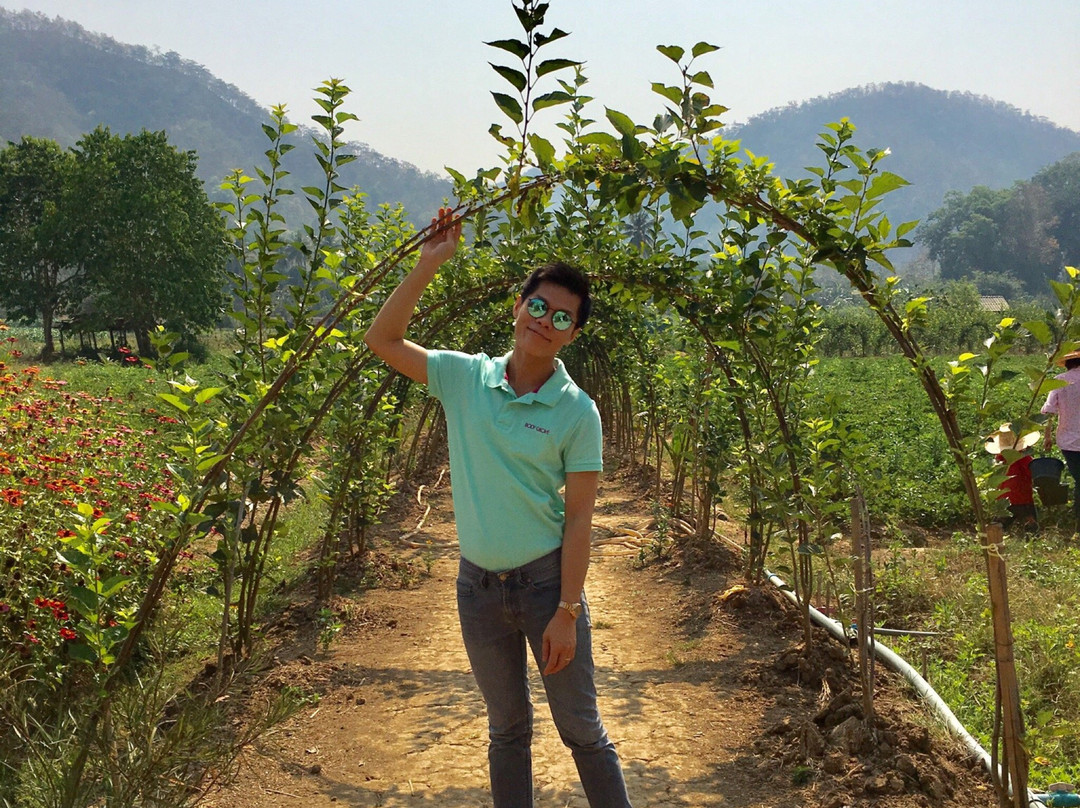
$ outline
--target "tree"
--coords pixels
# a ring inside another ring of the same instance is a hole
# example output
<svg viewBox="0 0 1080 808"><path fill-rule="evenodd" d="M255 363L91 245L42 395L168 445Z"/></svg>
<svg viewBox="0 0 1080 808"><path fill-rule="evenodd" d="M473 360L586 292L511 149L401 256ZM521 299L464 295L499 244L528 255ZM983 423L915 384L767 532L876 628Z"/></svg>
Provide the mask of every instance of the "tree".
<svg viewBox="0 0 1080 808"><path fill-rule="evenodd" d="M51 140L24 137L19 143L12 143L0 152L0 303L11 317L23 320L41 320L44 334L43 359L50 359L55 352L53 332L55 314L63 307L73 283L69 245L63 237L63 192L73 166L73 156Z"/></svg>
<svg viewBox="0 0 1080 808"><path fill-rule="evenodd" d="M1010 188L996 191L980 185L965 195L954 191L946 194L943 206L932 213L921 229L921 240L926 244L930 257L938 261L943 279L975 281L985 294L1000 289L1004 279L1014 278L1029 295L1046 294L1049 280L1057 279L1064 266L1080 261L1080 238L1076 235L1080 220L1080 153L1046 168L1029 181L1020 181Z"/></svg>
<svg viewBox="0 0 1080 808"><path fill-rule="evenodd" d="M1032 182L1046 193L1055 221L1050 224L1050 232L1057 242L1066 266L1080 266L1080 152L1076 152L1036 173Z"/></svg>
<svg viewBox="0 0 1080 808"><path fill-rule="evenodd" d="M100 127L76 143L73 178L67 202L71 211L71 235L84 273L81 279L82 296L93 303L99 316L134 332L140 354L151 355L150 331L161 323L171 331L190 334L214 325L222 310L226 260L223 221L208 199L196 172L196 154L180 151L169 144L165 133L144 131L121 138Z"/></svg>

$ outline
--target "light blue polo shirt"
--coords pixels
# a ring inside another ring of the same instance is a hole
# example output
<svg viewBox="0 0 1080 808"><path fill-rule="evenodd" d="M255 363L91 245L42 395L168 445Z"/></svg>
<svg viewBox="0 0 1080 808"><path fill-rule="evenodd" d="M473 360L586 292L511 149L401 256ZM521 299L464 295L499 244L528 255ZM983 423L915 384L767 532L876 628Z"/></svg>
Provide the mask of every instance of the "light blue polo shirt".
<svg viewBox="0 0 1080 808"><path fill-rule="evenodd" d="M427 367L429 391L442 402L447 419L453 499L461 553L467 560L487 570L502 571L520 566L561 547L565 518L565 504L560 492L568 472L602 470L602 426L596 405L572 380L558 358L555 373L536 391L518 397L505 377L509 354L492 360L485 354L470 355L458 352L433 350L428 353Z"/></svg>

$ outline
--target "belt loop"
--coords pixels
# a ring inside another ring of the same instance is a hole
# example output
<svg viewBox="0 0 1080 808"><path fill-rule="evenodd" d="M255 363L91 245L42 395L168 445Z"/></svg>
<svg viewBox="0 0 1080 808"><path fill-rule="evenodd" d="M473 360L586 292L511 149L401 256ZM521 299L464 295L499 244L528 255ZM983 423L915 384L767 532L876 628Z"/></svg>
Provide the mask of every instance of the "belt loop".
<svg viewBox="0 0 1080 808"><path fill-rule="evenodd" d="M483 575L481 576L480 583L481 586L486 589L489 584L488 572L484 571Z"/></svg>

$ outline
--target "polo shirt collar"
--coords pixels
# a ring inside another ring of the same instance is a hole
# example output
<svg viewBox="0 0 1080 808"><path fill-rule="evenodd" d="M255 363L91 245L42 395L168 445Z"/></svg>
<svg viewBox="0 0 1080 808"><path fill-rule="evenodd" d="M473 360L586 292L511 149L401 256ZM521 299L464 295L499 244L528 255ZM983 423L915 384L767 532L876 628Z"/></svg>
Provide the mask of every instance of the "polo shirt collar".
<svg viewBox="0 0 1080 808"><path fill-rule="evenodd" d="M518 398L523 403L535 401L551 406L555 405L572 381L565 368L564 364L559 358L555 358L555 371L537 392L524 394ZM516 395L506 378L507 368L511 353L493 359L486 365L483 376L484 384L489 387L503 389L511 394Z"/></svg>

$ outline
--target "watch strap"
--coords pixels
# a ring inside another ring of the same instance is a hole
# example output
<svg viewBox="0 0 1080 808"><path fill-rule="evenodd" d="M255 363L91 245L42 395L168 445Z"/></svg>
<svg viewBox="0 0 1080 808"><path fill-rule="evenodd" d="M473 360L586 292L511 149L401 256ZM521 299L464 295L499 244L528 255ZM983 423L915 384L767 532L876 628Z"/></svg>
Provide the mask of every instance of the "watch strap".
<svg viewBox="0 0 1080 808"><path fill-rule="evenodd" d="M560 601L557 607L568 611L575 619L579 617L583 610L582 604L579 602L573 603L566 601Z"/></svg>

